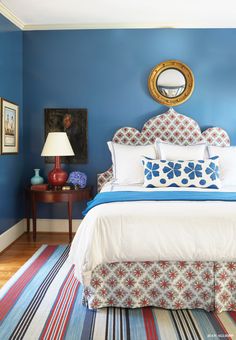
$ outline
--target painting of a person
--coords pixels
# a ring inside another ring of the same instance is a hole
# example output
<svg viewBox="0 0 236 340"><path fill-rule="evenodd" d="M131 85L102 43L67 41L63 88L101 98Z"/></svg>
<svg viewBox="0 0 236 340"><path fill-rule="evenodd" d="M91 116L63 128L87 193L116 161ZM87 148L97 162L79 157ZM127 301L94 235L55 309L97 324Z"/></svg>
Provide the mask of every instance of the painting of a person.
<svg viewBox="0 0 236 340"><path fill-rule="evenodd" d="M66 132L69 139L72 147L75 154L76 156L80 152L79 148L80 142L80 133L79 126L75 121L71 114L67 113L69 114L65 114L63 121L64 131Z"/></svg>
<svg viewBox="0 0 236 340"><path fill-rule="evenodd" d="M62 157L62 163L77 164L83 164L87 163L87 109L52 109L48 108L50 109L45 109L45 132L46 137L49 132L66 132L71 145L75 155ZM53 163L53 157L47 157L46 162Z"/></svg>

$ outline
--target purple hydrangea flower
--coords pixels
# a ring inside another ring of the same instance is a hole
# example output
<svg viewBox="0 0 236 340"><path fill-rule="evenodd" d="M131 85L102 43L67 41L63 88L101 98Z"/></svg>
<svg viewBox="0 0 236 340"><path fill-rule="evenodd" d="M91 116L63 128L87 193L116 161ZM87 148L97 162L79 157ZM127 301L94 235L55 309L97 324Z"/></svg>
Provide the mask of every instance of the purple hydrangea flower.
<svg viewBox="0 0 236 340"><path fill-rule="evenodd" d="M78 171L75 171L71 172L67 181L67 182L72 184L75 185L79 186L81 188L85 188L87 183L87 178L86 174L83 173Z"/></svg>

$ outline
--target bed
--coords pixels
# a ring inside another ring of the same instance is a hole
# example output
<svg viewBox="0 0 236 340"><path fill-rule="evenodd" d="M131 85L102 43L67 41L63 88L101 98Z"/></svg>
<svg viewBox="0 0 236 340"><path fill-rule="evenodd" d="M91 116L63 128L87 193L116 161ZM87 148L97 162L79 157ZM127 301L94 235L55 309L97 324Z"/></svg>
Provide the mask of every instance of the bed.
<svg viewBox="0 0 236 340"><path fill-rule="evenodd" d="M75 266L74 273L84 286L83 302L90 308L99 308L111 306L132 308L151 306L171 309L190 308L202 308L208 311L236 311L236 185L227 185L219 189L179 188L144 188L142 184L128 185L114 184L112 168L104 173L98 175L98 188L100 194L87 208L86 215L77 232L71 246L70 259ZM117 131L112 141L119 144L138 145L148 145L154 142L156 138L180 145L191 145L205 140L208 145L226 147L231 144L227 133L221 128L210 128L202 132L196 122L190 118L171 110L146 122L141 132L133 128L123 128Z"/></svg>

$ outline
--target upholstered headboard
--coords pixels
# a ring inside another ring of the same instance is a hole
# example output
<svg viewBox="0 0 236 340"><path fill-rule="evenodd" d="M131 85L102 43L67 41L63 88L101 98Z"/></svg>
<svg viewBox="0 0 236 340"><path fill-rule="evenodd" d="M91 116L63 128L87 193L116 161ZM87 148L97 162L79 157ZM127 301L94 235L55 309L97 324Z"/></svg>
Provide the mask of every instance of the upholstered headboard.
<svg viewBox="0 0 236 340"><path fill-rule="evenodd" d="M171 108L167 112L149 119L144 125L141 132L134 128L128 127L124 127L117 130L112 139L113 142L121 144L134 145L145 145L154 143L157 138L161 139L161 140L180 145L191 145L202 141L206 141L208 145L219 146L225 147L230 145L230 139L226 131L219 127L215 127L209 128L202 132L197 122L186 116L178 113ZM111 168L104 172L97 175L97 181L98 191L100 191L104 184L111 180L113 175L111 166Z"/></svg>

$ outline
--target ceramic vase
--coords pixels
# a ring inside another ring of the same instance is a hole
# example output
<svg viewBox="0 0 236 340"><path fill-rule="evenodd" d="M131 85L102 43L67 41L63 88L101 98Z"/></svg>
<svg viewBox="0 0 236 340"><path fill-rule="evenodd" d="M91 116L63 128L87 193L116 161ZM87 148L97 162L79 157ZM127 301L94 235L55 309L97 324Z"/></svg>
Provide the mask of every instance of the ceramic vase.
<svg viewBox="0 0 236 340"><path fill-rule="evenodd" d="M34 169L35 173L35 174L31 179L31 184L33 185L42 184L44 181L43 177L42 177L39 175L40 169Z"/></svg>

